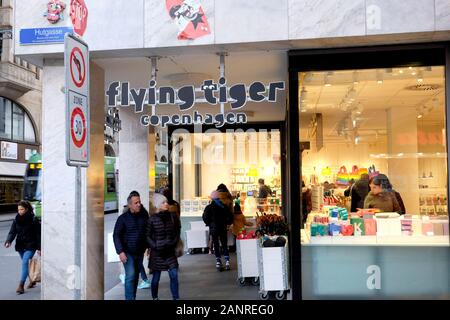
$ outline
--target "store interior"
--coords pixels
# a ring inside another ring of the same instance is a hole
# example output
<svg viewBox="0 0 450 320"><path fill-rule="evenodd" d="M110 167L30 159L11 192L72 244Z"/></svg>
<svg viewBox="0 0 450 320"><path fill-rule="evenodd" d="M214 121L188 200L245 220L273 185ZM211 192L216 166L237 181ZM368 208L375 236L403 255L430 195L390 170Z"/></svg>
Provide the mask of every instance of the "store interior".
<svg viewBox="0 0 450 320"><path fill-rule="evenodd" d="M211 192L215 190L220 183L224 183L235 198L239 198L242 211L246 216L253 217L260 213L259 187L258 180L264 178L264 184L271 188L272 194L265 202L264 212L280 214L281 202L281 168L280 145L280 129L274 129L246 130L238 129L227 132L219 132L189 133L171 134L174 146L173 155L174 198L180 200L182 216L201 216L204 208L209 202Z"/></svg>
<svg viewBox="0 0 450 320"><path fill-rule="evenodd" d="M445 90L444 67L440 66L418 67L411 67L376 69L311 72L299 73L300 142L305 146L301 151L301 172L304 183L312 192L312 212L318 212L328 205L349 208L349 198L344 196L344 191L349 188L351 179L357 181L362 173L367 173L371 176L380 173L387 175L393 187L402 197L407 215L418 216L448 216L447 203L447 160L445 118Z"/></svg>

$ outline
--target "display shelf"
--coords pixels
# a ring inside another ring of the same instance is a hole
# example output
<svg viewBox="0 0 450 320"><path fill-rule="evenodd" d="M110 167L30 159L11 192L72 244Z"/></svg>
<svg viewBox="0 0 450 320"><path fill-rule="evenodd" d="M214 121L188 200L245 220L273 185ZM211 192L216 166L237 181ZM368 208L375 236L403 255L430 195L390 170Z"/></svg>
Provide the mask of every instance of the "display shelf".
<svg viewBox="0 0 450 320"><path fill-rule="evenodd" d="M322 245L339 246L343 245L360 246L450 246L450 240L449 236L424 236L420 235L412 236L322 236L308 237L305 232L301 235L306 238L302 240L302 245Z"/></svg>

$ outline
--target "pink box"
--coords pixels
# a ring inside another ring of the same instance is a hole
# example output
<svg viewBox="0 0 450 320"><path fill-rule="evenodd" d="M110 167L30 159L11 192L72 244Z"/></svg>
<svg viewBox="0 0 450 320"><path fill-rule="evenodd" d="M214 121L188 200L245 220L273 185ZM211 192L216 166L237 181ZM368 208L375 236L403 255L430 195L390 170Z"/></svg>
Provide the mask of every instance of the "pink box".
<svg viewBox="0 0 450 320"><path fill-rule="evenodd" d="M376 220L374 219L364 219L365 235L376 235L377 229Z"/></svg>
<svg viewBox="0 0 450 320"><path fill-rule="evenodd" d="M443 224L443 235L447 235L448 237L449 233L449 222L447 221L446 220Z"/></svg>
<svg viewBox="0 0 450 320"><path fill-rule="evenodd" d="M439 236L444 235L443 223L441 222L435 221L437 222L433 222L433 229L434 235Z"/></svg>
<svg viewBox="0 0 450 320"><path fill-rule="evenodd" d="M434 233L433 223L429 221L422 221L422 231L423 235L431 236L435 234Z"/></svg>

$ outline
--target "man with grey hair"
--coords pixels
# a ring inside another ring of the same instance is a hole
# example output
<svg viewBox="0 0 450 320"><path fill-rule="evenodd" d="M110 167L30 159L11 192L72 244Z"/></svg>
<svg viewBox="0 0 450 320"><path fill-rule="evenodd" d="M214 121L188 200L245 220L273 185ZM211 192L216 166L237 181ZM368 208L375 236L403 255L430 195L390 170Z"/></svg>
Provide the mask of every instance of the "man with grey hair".
<svg viewBox="0 0 450 320"><path fill-rule="evenodd" d="M123 214L119 216L115 224L113 236L115 248L125 269L125 300L135 300L139 277L139 272L142 265L144 253L147 247L146 240L146 230L148 219L148 214L143 208L141 204L140 197L136 192L131 192L127 199L128 209Z"/></svg>

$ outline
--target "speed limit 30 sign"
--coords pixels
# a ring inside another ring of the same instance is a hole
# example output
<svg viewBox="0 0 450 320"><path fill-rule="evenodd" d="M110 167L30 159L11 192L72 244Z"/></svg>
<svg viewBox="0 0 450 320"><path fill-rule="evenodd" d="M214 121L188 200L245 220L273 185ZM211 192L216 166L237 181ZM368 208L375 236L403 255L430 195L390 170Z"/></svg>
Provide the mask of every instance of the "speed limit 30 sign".
<svg viewBox="0 0 450 320"><path fill-rule="evenodd" d="M66 34L65 39L65 55L66 109L66 161L69 166L83 166L87 167L89 164L89 77L89 53L87 44L77 37L70 34Z"/></svg>

